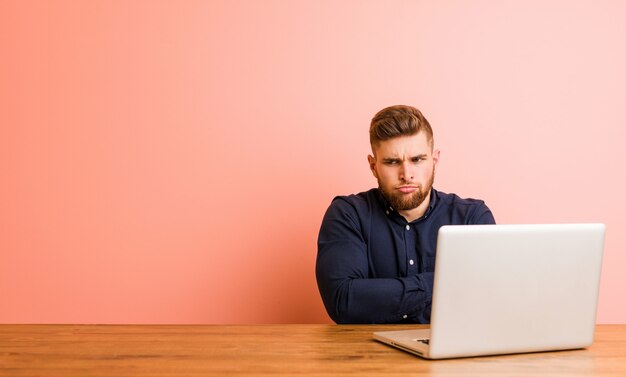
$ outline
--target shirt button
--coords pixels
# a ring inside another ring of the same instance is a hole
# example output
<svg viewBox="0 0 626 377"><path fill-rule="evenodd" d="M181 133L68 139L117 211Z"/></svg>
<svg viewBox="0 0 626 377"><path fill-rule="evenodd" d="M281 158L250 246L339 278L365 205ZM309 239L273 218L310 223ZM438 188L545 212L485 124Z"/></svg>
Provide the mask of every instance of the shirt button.
<svg viewBox="0 0 626 377"><path fill-rule="evenodd" d="M410 226L408 225L406 225L406 230L410 230Z"/></svg>
<svg viewBox="0 0 626 377"><path fill-rule="evenodd" d="M387 209L386 214L389 215L389 211Z"/></svg>
<svg viewBox="0 0 626 377"><path fill-rule="evenodd" d="M411 259L409 262L410 265L414 265L414 260Z"/></svg>
<svg viewBox="0 0 626 377"><path fill-rule="evenodd" d="M403 314L403 319L407 319L408 317L409 316L405 314L404 316Z"/></svg>

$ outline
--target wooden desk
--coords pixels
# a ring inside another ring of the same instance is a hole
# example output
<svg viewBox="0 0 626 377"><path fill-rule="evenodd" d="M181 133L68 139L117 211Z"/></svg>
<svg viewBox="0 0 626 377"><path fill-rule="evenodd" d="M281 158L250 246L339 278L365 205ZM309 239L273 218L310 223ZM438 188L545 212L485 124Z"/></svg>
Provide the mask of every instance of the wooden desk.
<svg viewBox="0 0 626 377"><path fill-rule="evenodd" d="M626 325L601 325L597 327L595 343L590 349L582 350L436 361L428 361L376 342L372 338L372 331L412 328L417 326L301 325L214 325L192 326L162 325L0 325L0 376L263 376L339 376L343 375L358 376L406 375L443 376L626 376Z"/></svg>

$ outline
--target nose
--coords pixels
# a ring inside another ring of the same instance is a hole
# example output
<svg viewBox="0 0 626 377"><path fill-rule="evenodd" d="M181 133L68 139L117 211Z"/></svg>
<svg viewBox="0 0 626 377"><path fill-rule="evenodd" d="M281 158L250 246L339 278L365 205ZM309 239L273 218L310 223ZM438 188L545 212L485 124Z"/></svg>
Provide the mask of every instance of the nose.
<svg viewBox="0 0 626 377"><path fill-rule="evenodd" d="M400 175L400 179L405 182L410 182L413 180L414 176L412 169L409 162L407 161L406 161L401 164Z"/></svg>

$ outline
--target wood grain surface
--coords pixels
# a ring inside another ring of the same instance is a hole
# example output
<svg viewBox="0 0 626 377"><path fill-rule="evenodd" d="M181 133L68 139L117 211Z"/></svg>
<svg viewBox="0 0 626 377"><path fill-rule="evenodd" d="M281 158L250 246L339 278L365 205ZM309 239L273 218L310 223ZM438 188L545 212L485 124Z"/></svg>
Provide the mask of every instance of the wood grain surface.
<svg viewBox="0 0 626 377"><path fill-rule="evenodd" d="M373 331L417 328L405 325L315 325L0 325L0 376L284 376L542 376L626 376L626 325L597 325L595 344L588 349L581 350L431 361L425 360L374 341L371 336Z"/></svg>

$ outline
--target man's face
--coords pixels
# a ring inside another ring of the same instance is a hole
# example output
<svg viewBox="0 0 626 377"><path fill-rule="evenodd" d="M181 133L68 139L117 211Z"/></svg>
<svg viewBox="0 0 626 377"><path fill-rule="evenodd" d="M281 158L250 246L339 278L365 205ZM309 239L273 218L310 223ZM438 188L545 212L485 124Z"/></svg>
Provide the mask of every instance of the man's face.
<svg viewBox="0 0 626 377"><path fill-rule="evenodd" d="M384 141L373 147L374 156L368 156L371 171L378 181L380 189L393 208L399 211L407 211L415 209L421 205L430 193L434 180L435 169L439 158L439 151L432 148L424 132L411 136L405 136L394 138Z"/></svg>

